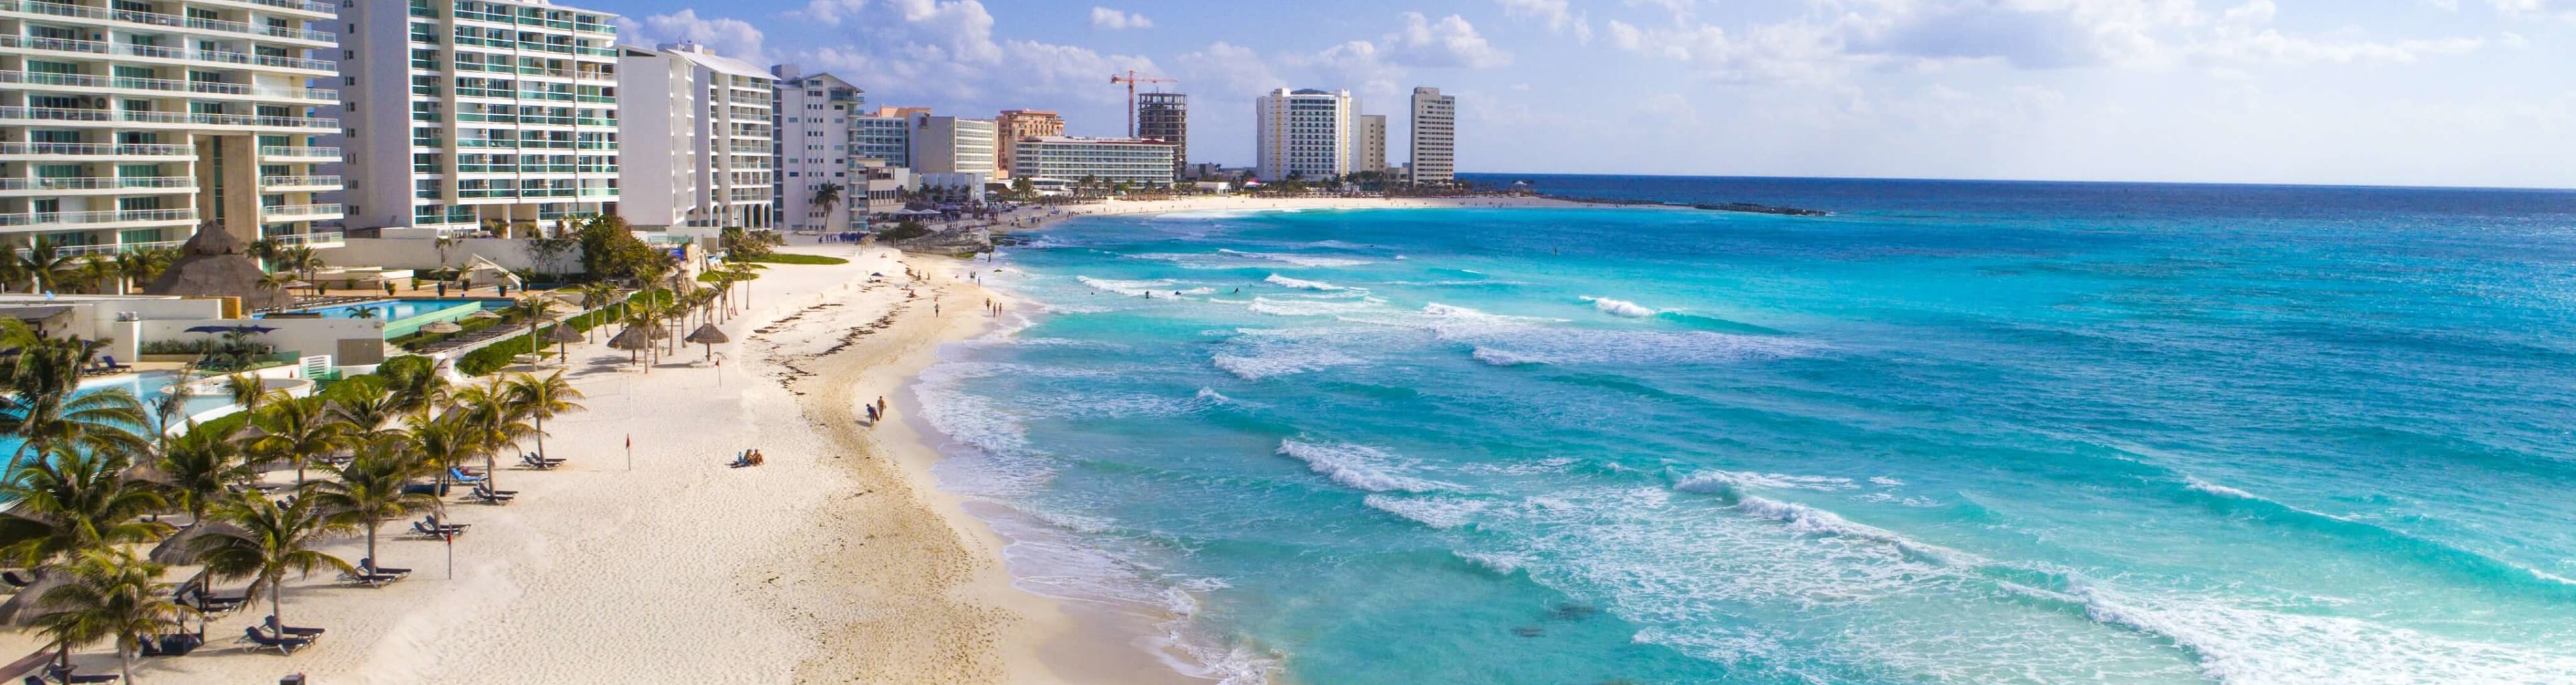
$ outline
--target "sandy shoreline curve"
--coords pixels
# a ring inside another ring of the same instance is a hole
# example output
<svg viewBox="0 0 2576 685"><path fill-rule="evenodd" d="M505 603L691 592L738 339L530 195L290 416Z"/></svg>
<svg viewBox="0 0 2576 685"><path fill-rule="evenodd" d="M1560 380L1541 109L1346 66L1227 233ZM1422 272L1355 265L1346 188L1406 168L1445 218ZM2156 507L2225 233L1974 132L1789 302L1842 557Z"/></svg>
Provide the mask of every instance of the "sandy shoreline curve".
<svg viewBox="0 0 2576 685"><path fill-rule="evenodd" d="M1210 683L1168 641L1168 616L1040 595L1013 585L1004 539L967 499L940 489L932 470L942 457L911 393L943 345L974 339L1039 304L1014 302L1005 318L983 315L980 302L1012 299L962 275L994 264L848 244L797 244L783 251L849 258L843 265L768 265L724 329L734 342L712 347L676 345L657 367L643 370L600 338L571 345L568 364L549 360L538 372L562 371L585 394L587 411L548 421L547 450L571 463L545 472L504 465L495 481L522 494L507 506L448 501L446 519L473 526L451 546L387 526L381 542L382 565L416 569L413 577L381 588L355 586L327 573L289 579L283 608L289 624L330 630L316 645L288 656L237 649L231 641L267 615L265 606L209 617L209 646L185 657L139 659L137 676L151 682L272 682L290 673L329 683L658 682L767 683ZM1083 206L1033 219L1043 225L1086 216L1212 211L1468 207L1587 207L1545 198L1323 198L1284 200L1217 197ZM23 655L45 646L31 631L0 632L0 650ZM73 658L84 672L115 670L108 649L94 646ZM860 406L883 398L893 406L892 420L871 428ZM765 452L763 467L727 468L733 454L753 447ZM352 561L363 555L362 538L350 537L325 549Z"/></svg>

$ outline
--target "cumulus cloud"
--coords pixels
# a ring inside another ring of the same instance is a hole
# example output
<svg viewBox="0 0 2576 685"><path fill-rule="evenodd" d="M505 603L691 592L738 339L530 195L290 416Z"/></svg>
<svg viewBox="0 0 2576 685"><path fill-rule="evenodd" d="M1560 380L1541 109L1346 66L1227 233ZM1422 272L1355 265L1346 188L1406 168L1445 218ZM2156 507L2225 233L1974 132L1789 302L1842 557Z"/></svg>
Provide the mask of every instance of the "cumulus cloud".
<svg viewBox="0 0 2576 685"><path fill-rule="evenodd" d="M1453 14L1434 22L1421 13L1407 12L1402 15L1405 23L1400 31L1386 39L1398 62L1408 65L1438 67L1492 68L1510 64L1513 58L1511 54L1496 48L1486 41L1466 19Z"/></svg>
<svg viewBox="0 0 2576 685"><path fill-rule="evenodd" d="M864 9L868 0L810 0L804 9L786 12L790 18L810 20L833 26L839 25L845 17L854 16Z"/></svg>
<svg viewBox="0 0 2576 685"><path fill-rule="evenodd" d="M700 44L720 55L760 64L770 63L771 58L765 48L763 33L747 22L730 18L701 18L691 9L684 9L676 13L648 16L642 22L621 21L621 33L643 37L643 43L688 42Z"/></svg>
<svg viewBox="0 0 2576 685"><path fill-rule="evenodd" d="M1589 44L1593 36L1593 30L1586 13L1578 13L1571 10L1569 0L1497 0L1509 17L1539 20L1553 32L1563 34L1570 31L1579 43Z"/></svg>
<svg viewBox="0 0 2576 685"><path fill-rule="evenodd" d="M2226 62L2297 64L2334 63L2398 63L2477 50L2487 43L2477 38L2370 40L2343 34L2322 37L2289 33L2272 25L2280 10L2271 0L2250 0L2214 13L2201 10L2193 0L1814 0L1823 11L1774 23L1729 27L1698 21L1683 0L1639 0L1673 10L1670 24L1644 26L1613 20L1604 29L1612 46L1646 56L1696 64L1703 75L1724 80L1836 81L1847 72L1862 69L1922 69L1957 63L1990 63L2035 70L2099 67L2159 69ZM2498 2L2538 2L2546 0L2494 0Z"/></svg>
<svg viewBox="0 0 2576 685"><path fill-rule="evenodd" d="M954 102L975 102L1006 106L1035 106L1028 103L1123 103L1123 96L1101 85L1107 74L1131 69L1152 74L1158 71L1152 60L1141 56L1104 54L1090 48L1033 41L996 39L993 16L979 0L885 0L861 5L849 17L859 34L857 40L795 52L795 59L881 92L898 88L908 97L932 97Z"/></svg>
<svg viewBox="0 0 2576 685"><path fill-rule="evenodd" d="M1150 19L1139 13L1130 13L1110 8L1094 6L1091 11L1090 21L1091 27L1112 30L1139 29L1151 28L1153 24Z"/></svg>

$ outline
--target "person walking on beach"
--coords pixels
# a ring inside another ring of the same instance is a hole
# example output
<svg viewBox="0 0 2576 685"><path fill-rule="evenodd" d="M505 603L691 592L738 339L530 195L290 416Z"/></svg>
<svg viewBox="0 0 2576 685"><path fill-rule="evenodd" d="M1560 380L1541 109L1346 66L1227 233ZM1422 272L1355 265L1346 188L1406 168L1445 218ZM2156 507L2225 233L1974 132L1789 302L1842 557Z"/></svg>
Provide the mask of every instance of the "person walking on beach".
<svg viewBox="0 0 2576 685"><path fill-rule="evenodd" d="M881 395L877 400L876 405L880 418L890 415L885 399Z"/></svg>

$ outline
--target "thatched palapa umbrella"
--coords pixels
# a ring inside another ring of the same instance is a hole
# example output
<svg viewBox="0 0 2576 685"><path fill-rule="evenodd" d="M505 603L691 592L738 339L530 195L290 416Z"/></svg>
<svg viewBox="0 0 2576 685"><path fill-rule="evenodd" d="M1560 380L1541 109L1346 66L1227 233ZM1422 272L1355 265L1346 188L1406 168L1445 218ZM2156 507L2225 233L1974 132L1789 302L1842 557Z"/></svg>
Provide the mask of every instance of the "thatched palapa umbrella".
<svg viewBox="0 0 2576 685"><path fill-rule="evenodd" d="M438 321L423 326L419 329L424 332L443 334L451 334L461 332L462 326L451 321Z"/></svg>
<svg viewBox="0 0 2576 685"><path fill-rule="evenodd" d="M544 340L557 343L559 350L559 361L568 363L568 343L582 341L585 337L583 332L575 330L569 325L559 324L550 328Z"/></svg>
<svg viewBox="0 0 2576 685"><path fill-rule="evenodd" d="M706 346L706 358L712 360L712 345L729 342L728 336L712 323L706 323L684 338L685 342L701 344Z"/></svg>
<svg viewBox="0 0 2576 685"><path fill-rule="evenodd" d="M614 349L621 349L630 351L630 363L634 363L640 359L637 353L652 346L651 335L642 328L629 327L612 338L607 344Z"/></svg>

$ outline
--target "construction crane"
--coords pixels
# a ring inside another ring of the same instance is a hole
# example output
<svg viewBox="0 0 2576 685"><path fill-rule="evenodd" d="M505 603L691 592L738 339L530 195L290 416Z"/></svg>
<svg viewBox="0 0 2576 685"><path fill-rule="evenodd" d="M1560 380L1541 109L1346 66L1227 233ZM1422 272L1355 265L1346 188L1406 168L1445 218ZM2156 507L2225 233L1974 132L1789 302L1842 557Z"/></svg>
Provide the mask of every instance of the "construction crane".
<svg viewBox="0 0 2576 685"><path fill-rule="evenodd" d="M1113 84L1125 83L1127 87L1129 102L1128 113L1128 138L1137 137L1137 110L1136 83L1177 83L1176 79L1162 78L1140 78L1135 70L1128 70L1124 76L1113 74L1110 80Z"/></svg>

